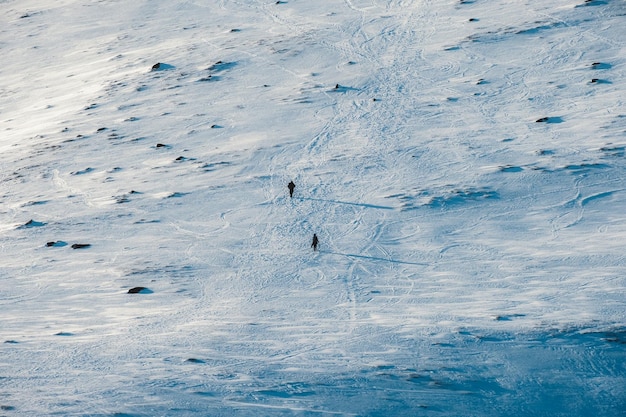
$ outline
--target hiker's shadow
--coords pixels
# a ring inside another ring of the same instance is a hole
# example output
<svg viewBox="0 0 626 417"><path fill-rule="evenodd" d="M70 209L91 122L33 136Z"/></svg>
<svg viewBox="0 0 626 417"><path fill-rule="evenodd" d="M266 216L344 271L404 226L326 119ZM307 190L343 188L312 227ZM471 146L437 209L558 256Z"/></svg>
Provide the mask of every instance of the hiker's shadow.
<svg viewBox="0 0 626 417"><path fill-rule="evenodd" d="M396 264L401 264L423 266L428 266L428 264L426 263L413 262L400 260L363 255L352 254L336 252L331 251L319 250L320 253L324 253L332 255L343 256L347 257L363 259L373 261L381 261L388 262Z"/></svg>
<svg viewBox="0 0 626 417"><path fill-rule="evenodd" d="M394 207L388 206L384 206L376 205L365 203L357 203L349 202L334 200L321 199L306 197L299 197L300 200L307 201L317 201L330 203L347 205L356 206L367 208L378 209L390 210L394 210Z"/></svg>

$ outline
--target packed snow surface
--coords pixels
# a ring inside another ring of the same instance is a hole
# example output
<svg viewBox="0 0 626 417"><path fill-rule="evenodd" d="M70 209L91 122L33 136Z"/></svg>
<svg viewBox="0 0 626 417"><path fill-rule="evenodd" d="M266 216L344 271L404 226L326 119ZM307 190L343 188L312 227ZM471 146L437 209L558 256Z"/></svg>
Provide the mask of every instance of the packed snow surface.
<svg viewBox="0 0 626 417"><path fill-rule="evenodd" d="M626 2L619 0L454 0L132 0L0 0L0 415L62 416L623 416L626 403ZM310 248L314 232L319 238L319 251ZM296 185L292 199L286 185L292 180Z"/></svg>

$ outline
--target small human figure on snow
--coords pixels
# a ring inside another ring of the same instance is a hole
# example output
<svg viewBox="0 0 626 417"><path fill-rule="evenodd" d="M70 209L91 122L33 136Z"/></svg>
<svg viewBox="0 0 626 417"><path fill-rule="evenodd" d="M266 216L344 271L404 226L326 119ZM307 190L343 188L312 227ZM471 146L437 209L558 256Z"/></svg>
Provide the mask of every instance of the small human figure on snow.
<svg viewBox="0 0 626 417"><path fill-rule="evenodd" d="M316 234L314 234L311 246L314 250L315 251L317 251L317 248L319 243L318 238Z"/></svg>
<svg viewBox="0 0 626 417"><path fill-rule="evenodd" d="M293 181L291 181L288 185L289 190L291 199L293 197L293 193L295 188L295 185Z"/></svg>

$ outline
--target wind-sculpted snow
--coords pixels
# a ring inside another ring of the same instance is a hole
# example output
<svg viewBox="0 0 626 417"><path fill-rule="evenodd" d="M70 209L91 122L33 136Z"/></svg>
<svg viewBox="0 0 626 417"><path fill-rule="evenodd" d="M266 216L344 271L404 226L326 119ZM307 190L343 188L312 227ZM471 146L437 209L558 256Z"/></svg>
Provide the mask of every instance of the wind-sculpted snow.
<svg viewBox="0 0 626 417"><path fill-rule="evenodd" d="M422 0L151 1L0 0L0 203L0 415L179 416L339 415L344 416L618 416L626 409L626 270L625 260L626 144L624 2L571 0L532 2L470 0L437 2ZM311 249L313 234L319 237L318 251Z"/></svg>

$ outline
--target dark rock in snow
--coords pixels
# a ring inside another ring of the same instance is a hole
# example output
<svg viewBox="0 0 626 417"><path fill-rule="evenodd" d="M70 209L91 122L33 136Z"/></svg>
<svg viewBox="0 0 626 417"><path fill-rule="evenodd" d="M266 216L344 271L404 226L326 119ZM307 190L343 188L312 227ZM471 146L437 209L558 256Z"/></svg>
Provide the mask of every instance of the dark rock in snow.
<svg viewBox="0 0 626 417"><path fill-rule="evenodd" d="M128 290L127 294L136 294L140 293L144 294L148 293L152 293L152 291L145 287L141 287L134 287Z"/></svg>
<svg viewBox="0 0 626 417"><path fill-rule="evenodd" d="M151 67L151 71L159 71L170 70L174 68L176 68L172 65L160 62L155 64Z"/></svg>
<svg viewBox="0 0 626 417"><path fill-rule="evenodd" d="M190 157L180 156L175 159L175 162L195 161L197 159L192 157Z"/></svg>
<svg viewBox="0 0 626 417"><path fill-rule="evenodd" d="M575 6L575 8L587 6L593 6L606 5L607 3L607 1L603 0L585 0L584 4L578 5Z"/></svg>
<svg viewBox="0 0 626 417"><path fill-rule="evenodd" d="M536 120L536 123L550 123L554 124L557 123L562 123L563 121L564 120L560 117L543 117L541 118Z"/></svg>
<svg viewBox="0 0 626 417"><path fill-rule="evenodd" d="M74 171L69 174L73 175L81 175L89 173L93 171L94 169L90 167L88 167L86 168L78 171Z"/></svg>
<svg viewBox="0 0 626 417"><path fill-rule="evenodd" d="M518 166L509 165L506 165L504 166L499 167L500 172L515 173L523 171L523 168Z"/></svg>
<svg viewBox="0 0 626 417"><path fill-rule="evenodd" d="M591 67L592 69L597 70L606 69L610 69L611 67L611 65L607 63L595 62L591 65Z"/></svg>
<svg viewBox="0 0 626 417"><path fill-rule="evenodd" d="M47 204L49 202L46 200L40 200L38 201L29 201L29 202L24 204L24 206L34 206Z"/></svg>
<svg viewBox="0 0 626 417"><path fill-rule="evenodd" d="M73 249L82 249L91 247L91 244L72 244L71 247Z"/></svg>
<svg viewBox="0 0 626 417"><path fill-rule="evenodd" d="M334 92L344 93L350 91L356 91L357 89L353 87L344 86L339 84L337 84L329 91Z"/></svg>
<svg viewBox="0 0 626 417"><path fill-rule="evenodd" d="M206 363L203 360L194 358L190 358L186 360L186 362L191 363L199 364Z"/></svg>
<svg viewBox="0 0 626 417"><path fill-rule="evenodd" d="M31 219L26 223L18 228L22 229L25 228L41 227L46 225L46 223L44 222L39 222Z"/></svg>
<svg viewBox="0 0 626 417"><path fill-rule="evenodd" d="M238 64L235 62L226 62L219 60L207 68L208 71L213 71L213 72L229 70L236 66Z"/></svg>
<svg viewBox="0 0 626 417"><path fill-rule="evenodd" d="M46 243L47 248L48 247L62 247L67 246L67 243L63 241L50 241Z"/></svg>

